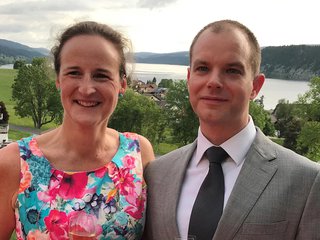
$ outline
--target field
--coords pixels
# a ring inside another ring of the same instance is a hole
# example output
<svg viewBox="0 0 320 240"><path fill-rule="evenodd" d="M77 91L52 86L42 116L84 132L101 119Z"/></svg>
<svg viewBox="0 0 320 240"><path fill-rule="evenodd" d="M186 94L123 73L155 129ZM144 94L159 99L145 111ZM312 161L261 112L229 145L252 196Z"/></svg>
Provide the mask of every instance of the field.
<svg viewBox="0 0 320 240"><path fill-rule="evenodd" d="M14 79L17 74L17 70L7 69L0 69L0 101L3 101L9 114L9 123L25 126L33 127L33 123L31 119L25 118L20 118L14 115L14 102L12 99L12 89L11 87L13 83Z"/></svg>
<svg viewBox="0 0 320 240"><path fill-rule="evenodd" d="M14 102L12 99L12 89L11 87L17 74L17 70L9 69L0 69L0 101L4 102L4 103L9 114L9 124L14 124L16 125L30 127L34 127L33 122L31 118L19 118L21 117L15 115L14 106ZM44 126L43 127L43 131L44 130L55 127L55 124L51 123L53 124L48 124Z"/></svg>

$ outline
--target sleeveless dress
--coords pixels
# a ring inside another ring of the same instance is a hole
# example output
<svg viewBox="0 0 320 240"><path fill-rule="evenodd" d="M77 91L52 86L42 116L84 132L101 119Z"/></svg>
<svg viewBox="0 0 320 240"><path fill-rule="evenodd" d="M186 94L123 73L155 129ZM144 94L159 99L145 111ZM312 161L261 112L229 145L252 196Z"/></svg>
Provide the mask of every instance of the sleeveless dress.
<svg viewBox="0 0 320 240"><path fill-rule="evenodd" d="M111 162L96 170L87 172L66 172L55 169L45 157L39 148L36 139L32 136L18 141L21 163L20 183L15 212L16 218L16 229L17 239L43 239L60 240L69 239L68 232L68 224L69 218L79 211L92 215L96 218L97 224L96 228L97 234L96 239L140 239L143 231L145 217L146 197L146 187L143 176L140 147L137 135L132 133L119 133L120 145ZM82 228L87 229L84 222Z"/></svg>

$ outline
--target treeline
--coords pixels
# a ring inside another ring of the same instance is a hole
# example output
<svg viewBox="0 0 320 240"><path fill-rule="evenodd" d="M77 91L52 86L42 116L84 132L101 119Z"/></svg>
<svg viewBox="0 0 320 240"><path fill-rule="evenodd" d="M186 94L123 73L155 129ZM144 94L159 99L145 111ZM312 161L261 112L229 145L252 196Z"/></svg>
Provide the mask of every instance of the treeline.
<svg viewBox="0 0 320 240"><path fill-rule="evenodd" d="M11 41L6 40L4 39L0 39L0 65L7 64L12 64L16 61L19 60L24 61L30 63L34 57L43 57L47 54L45 54L45 50L41 49L30 48L30 47Z"/></svg>
<svg viewBox="0 0 320 240"><path fill-rule="evenodd" d="M294 80L303 80L308 81L315 76L320 76L320 45L290 45L292 46L271 47L267 47L262 49L262 56L261 71L269 78L274 78Z"/></svg>
<svg viewBox="0 0 320 240"><path fill-rule="evenodd" d="M139 133L150 139L157 153L158 146L163 143L179 146L192 142L196 138L199 125L198 120L192 109L189 101L186 80L162 79L158 86L168 90L165 96L165 104L158 104L153 100L142 94L138 94L129 88L124 97L120 98L116 109L108 125L122 132L126 131ZM310 82L310 90L300 97L298 101L290 104L285 100L281 100L272 114L275 119L271 119L270 113L264 109L263 97L250 103L250 113L256 125L268 136L280 137L284 140L282 144L291 149L316 161L320 161L320 77L313 77ZM49 62L42 58L34 58L31 64L19 66L17 75L12 86L12 99L16 102L14 107L16 116L33 118L35 128L40 128L44 125L53 121L61 123L63 112L59 95L55 87L54 74Z"/></svg>
<svg viewBox="0 0 320 240"><path fill-rule="evenodd" d="M267 78L309 81L312 77L320 75L320 45L292 45L290 46L264 47L262 50L262 57L261 72L265 73ZM17 60L21 60L30 63L34 57L42 57L48 55L48 49L36 49L14 42L2 39L0 39L0 64L12 64ZM188 51L181 51L183 52L162 53L140 52L134 54L134 61L138 63L167 64L180 65L189 65L189 55Z"/></svg>

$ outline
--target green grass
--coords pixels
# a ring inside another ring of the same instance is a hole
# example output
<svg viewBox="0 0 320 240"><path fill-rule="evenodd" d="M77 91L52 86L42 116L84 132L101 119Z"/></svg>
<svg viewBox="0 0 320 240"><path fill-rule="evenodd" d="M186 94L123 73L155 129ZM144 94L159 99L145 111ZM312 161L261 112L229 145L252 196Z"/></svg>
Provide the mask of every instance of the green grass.
<svg viewBox="0 0 320 240"><path fill-rule="evenodd" d="M35 127L31 118L22 118L18 116L15 115L15 111L14 109L15 103L12 99L12 87L11 87L17 74L17 70L11 69L0 69L0 101L3 101L9 114L9 124L13 124L21 126L31 127ZM42 127L43 131L44 130L50 129L56 127L56 124L52 123L49 123Z"/></svg>
<svg viewBox="0 0 320 240"><path fill-rule="evenodd" d="M270 137L271 140L276 143L280 145L283 145L284 139L284 138Z"/></svg>
<svg viewBox="0 0 320 240"><path fill-rule="evenodd" d="M160 143L154 150L157 156L158 155L163 155L169 152L178 148L178 145L166 143Z"/></svg>
<svg viewBox="0 0 320 240"><path fill-rule="evenodd" d="M17 72L16 70L8 69L0 69L0 101L2 101L5 103L6 107L6 108L10 108L13 109L14 103L12 100L11 95L12 97L12 89L11 87L13 83L14 79L15 75L16 77Z"/></svg>
<svg viewBox="0 0 320 240"><path fill-rule="evenodd" d="M15 232L14 232L11 237L10 240L16 240L16 236Z"/></svg>
<svg viewBox="0 0 320 240"><path fill-rule="evenodd" d="M14 107L15 103L12 99L12 87L11 87L17 74L17 70L9 69L0 69L0 101L4 102L4 103L9 114L9 123L25 126L33 127L33 124L32 119L26 118L21 118L15 115L14 111Z"/></svg>
<svg viewBox="0 0 320 240"><path fill-rule="evenodd" d="M15 140L13 141L17 140L21 139L21 138L30 136L32 134L28 133L19 131L11 130L9 128L9 139L11 140Z"/></svg>

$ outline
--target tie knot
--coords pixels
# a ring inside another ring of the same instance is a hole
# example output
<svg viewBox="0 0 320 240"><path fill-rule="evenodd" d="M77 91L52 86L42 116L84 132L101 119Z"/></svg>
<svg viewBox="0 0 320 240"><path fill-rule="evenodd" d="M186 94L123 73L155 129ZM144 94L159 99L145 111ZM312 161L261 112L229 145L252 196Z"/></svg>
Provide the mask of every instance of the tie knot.
<svg viewBox="0 0 320 240"><path fill-rule="evenodd" d="M219 147L211 146L213 147L208 148L206 151L207 156L210 163L216 163L221 164L228 156L228 154L223 148Z"/></svg>

